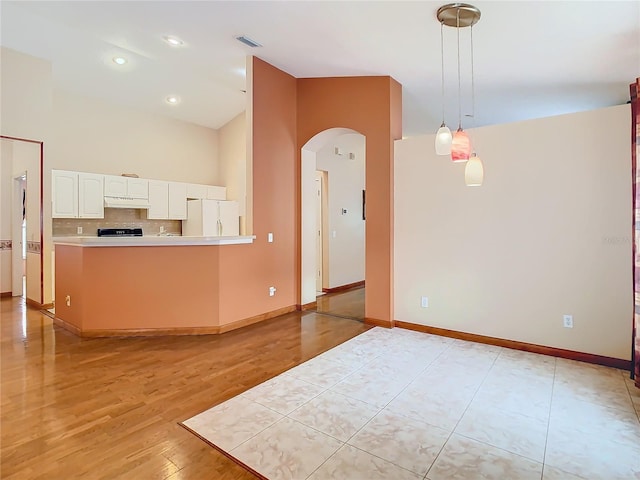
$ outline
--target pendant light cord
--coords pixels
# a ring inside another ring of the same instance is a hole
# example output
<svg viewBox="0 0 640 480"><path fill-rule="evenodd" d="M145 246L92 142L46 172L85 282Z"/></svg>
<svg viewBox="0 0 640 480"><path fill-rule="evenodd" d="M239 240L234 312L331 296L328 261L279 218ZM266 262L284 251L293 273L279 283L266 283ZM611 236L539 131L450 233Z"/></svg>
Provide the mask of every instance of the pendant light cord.
<svg viewBox="0 0 640 480"><path fill-rule="evenodd" d="M456 18L457 40L457 49L458 83L458 95L459 117L459 124L458 129L461 129L461 82L460 59L460 10L458 7Z"/></svg>
<svg viewBox="0 0 640 480"><path fill-rule="evenodd" d="M442 110L442 124L444 127L445 121L445 102L444 79L444 58L443 35L443 31L444 23L441 23L441 30L440 34L441 38L441 88Z"/></svg>
<svg viewBox="0 0 640 480"><path fill-rule="evenodd" d="M471 40L471 85L472 107L472 124L475 128L475 93L474 70L474 58L473 35L473 23L470 30Z"/></svg>

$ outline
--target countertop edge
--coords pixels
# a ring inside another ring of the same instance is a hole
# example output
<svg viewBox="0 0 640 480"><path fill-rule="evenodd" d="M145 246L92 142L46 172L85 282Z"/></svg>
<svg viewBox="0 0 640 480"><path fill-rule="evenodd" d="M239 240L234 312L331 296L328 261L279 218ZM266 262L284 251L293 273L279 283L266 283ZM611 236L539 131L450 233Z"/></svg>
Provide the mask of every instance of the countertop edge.
<svg viewBox="0 0 640 480"><path fill-rule="evenodd" d="M156 246L194 246L248 244L253 243L255 236L209 237L158 236L126 237L52 237L52 241L54 245L61 245L87 247Z"/></svg>

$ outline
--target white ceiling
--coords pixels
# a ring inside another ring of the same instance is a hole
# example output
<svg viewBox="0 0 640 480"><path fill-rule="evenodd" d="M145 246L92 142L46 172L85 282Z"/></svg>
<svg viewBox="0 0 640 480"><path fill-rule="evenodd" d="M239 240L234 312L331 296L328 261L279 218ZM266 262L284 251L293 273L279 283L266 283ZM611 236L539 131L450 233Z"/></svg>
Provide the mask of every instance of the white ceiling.
<svg viewBox="0 0 640 480"><path fill-rule="evenodd" d="M434 13L445 2L415 1L128 1L41 1L1 1L1 45L52 61L54 83L59 88L218 129L246 107L244 68L246 55L253 54L296 77L390 75L403 85L404 136L436 131L441 121L440 25ZM473 28L476 104L475 120L462 118L465 127L509 122L626 103L629 83L640 75L640 1L478 1L472 3L483 11L481 21ZM445 27L445 81L447 122L453 129L458 121L455 29ZM462 30L462 115L471 114L469 28ZM187 42L183 48L170 48L161 37L174 34ZM234 39L244 33L264 46L253 50ZM116 53L130 59L125 68L117 68L111 60ZM168 94L179 94L183 101L176 107L163 102Z"/></svg>

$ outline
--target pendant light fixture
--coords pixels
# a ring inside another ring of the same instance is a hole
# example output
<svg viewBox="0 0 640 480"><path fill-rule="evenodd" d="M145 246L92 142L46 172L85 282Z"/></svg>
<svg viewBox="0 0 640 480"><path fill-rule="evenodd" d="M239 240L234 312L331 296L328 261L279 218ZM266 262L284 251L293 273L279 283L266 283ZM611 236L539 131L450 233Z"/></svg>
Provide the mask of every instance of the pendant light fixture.
<svg viewBox="0 0 640 480"><path fill-rule="evenodd" d="M455 27L457 31L457 56L458 78L458 103L459 123L458 128L452 137L451 152L451 158L453 162L463 162L469 159L471 152L471 144L468 136L462 128L461 85L460 54L460 29L474 25L480 19L481 11L472 5L461 3L452 3L440 7L437 12L437 17L441 25L441 34L443 26Z"/></svg>
<svg viewBox="0 0 640 480"><path fill-rule="evenodd" d="M484 168L481 160L474 151L465 166L465 182L466 186L481 186L484 178ZM474 70L473 43L473 25L471 25L470 33L471 47L471 71L472 113L472 117L475 121L475 93Z"/></svg>
<svg viewBox="0 0 640 480"><path fill-rule="evenodd" d="M441 85L442 107L442 123L436 134L435 141L435 149L437 155L451 155L452 135L450 130L445 123L445 106L444 83L444 53L443 32L444 24L441 22L441 75Z"/></svg>
<svg viewBox="0 0 640 480"><path fill-rule="evenodd" d="M484 174L484 170L482 162L475 152L471 156L467 162L465 166L465 182L466 186L481 186L483 182Z"/></svg>

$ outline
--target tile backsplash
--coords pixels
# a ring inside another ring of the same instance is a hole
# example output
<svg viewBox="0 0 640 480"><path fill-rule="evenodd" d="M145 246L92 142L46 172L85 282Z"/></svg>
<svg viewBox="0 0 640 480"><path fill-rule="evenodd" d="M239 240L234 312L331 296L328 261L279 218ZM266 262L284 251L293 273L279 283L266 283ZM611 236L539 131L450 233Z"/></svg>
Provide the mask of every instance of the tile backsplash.
<svg viewBox="0 0 640 480"><path fill-rule="evenodd" d="M53 237L64 236L96 236L98 228L143 228L143 235L156 235L160 233L160 227L163 226L166 234L181 235L182 227L180 220L150 220L146 218L147 211L142 209L105 208L104 213L104 219L73 218L69 219L53 218L52 233ZM83 233L78 235L77 231L77 227L82 227Z"/></svg>

